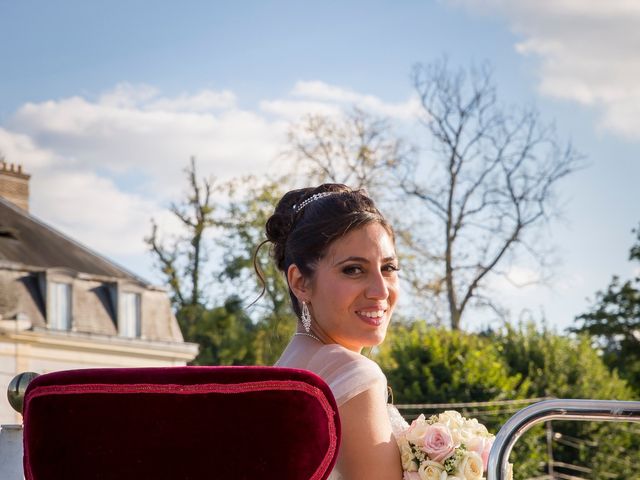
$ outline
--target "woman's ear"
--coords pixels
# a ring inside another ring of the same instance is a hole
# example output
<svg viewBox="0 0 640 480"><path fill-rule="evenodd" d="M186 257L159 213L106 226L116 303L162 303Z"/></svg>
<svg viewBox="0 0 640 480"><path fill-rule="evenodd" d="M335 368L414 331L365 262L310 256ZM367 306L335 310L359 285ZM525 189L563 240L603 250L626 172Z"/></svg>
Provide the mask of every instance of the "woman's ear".
<svg viewBox="0 0 640 480"><path fill-rule="evenodd" d="M287 273L287 277L288 283L290 288L294 294L300 301L305 300L309 297L310 294L307 281L298 267L294 264L289 266Z"/></svg>

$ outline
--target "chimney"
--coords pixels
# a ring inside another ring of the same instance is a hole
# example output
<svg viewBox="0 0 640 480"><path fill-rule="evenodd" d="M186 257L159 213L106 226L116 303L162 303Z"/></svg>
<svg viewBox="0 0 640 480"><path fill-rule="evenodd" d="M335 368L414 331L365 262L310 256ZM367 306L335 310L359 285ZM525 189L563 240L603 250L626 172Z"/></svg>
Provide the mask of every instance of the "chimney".
<svg viewBox="0 0 640 480"><path fill-rule="evenodd" d="M28 212L29 208L29 183L30 175L23 173L21 165L8 164L0 155L0 197L12 203L22 209Z"/></svg>

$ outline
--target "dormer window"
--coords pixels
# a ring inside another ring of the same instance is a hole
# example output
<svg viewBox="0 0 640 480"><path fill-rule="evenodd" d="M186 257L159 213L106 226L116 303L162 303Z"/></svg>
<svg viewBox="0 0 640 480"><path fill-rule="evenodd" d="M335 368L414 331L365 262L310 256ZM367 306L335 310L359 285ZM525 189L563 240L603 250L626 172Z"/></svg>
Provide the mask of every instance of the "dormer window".
<svg viewBox="0 0 640 480"><path fill-rule="evenodd" d="M131 338L137 338L141 336L141 309L140 294L131 292L122 292L120 300L121 304L118 329L120 336Z"/></svg>
<svg viewBox="0 0 640 480"><path fill-rule="evenodd" d="M51 282L49 286L49 317L48 322L49 328L57 330L71 330L72 311L71 306L71 285L67 283L57 282Z"/></svg>

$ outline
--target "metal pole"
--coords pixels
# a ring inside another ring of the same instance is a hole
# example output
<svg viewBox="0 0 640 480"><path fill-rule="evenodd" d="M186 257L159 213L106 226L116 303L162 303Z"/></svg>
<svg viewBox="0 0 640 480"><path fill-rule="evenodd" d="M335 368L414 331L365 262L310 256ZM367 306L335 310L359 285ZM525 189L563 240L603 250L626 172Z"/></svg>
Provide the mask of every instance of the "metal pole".
<svg viewBox="0 0 640 480"><path fill-rule="evenodd" d="M488 459L487 480L507 480L508 458L514 444L525 432L533 426L548 420L558 419L565 420L593 421L640 422L640 401L587 400L583 399L556 399L538 402L517 412L504 424L497 435Z"/></svg>
<svg viewBox="0 0 640 480"><path fill-rule="evenodd" d="M554 465L553 448L553 433L551 421L546 421L546 430L547 452L547 458L548 464L547 466L548 474L551 480L555 479L554 475L554 471L553 467Z"/></svg>

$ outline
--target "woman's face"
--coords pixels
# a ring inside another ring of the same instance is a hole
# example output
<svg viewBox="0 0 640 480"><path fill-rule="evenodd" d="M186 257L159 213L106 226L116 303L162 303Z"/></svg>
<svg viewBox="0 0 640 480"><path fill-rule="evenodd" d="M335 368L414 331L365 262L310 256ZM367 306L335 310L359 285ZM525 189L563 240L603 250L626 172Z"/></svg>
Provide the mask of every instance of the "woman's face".
<svg viewBox="0 0 640 480"><path fill-rule="evenodd" d="M384 340L389 322L398 297L398 263L392 238L384 227L377 223L372 223L350 232L333 243L325 256L318 262L310 287L311 294L309 300L313 320L314 330L349 349L358 352L365 346L378 345Z"/></svg>

